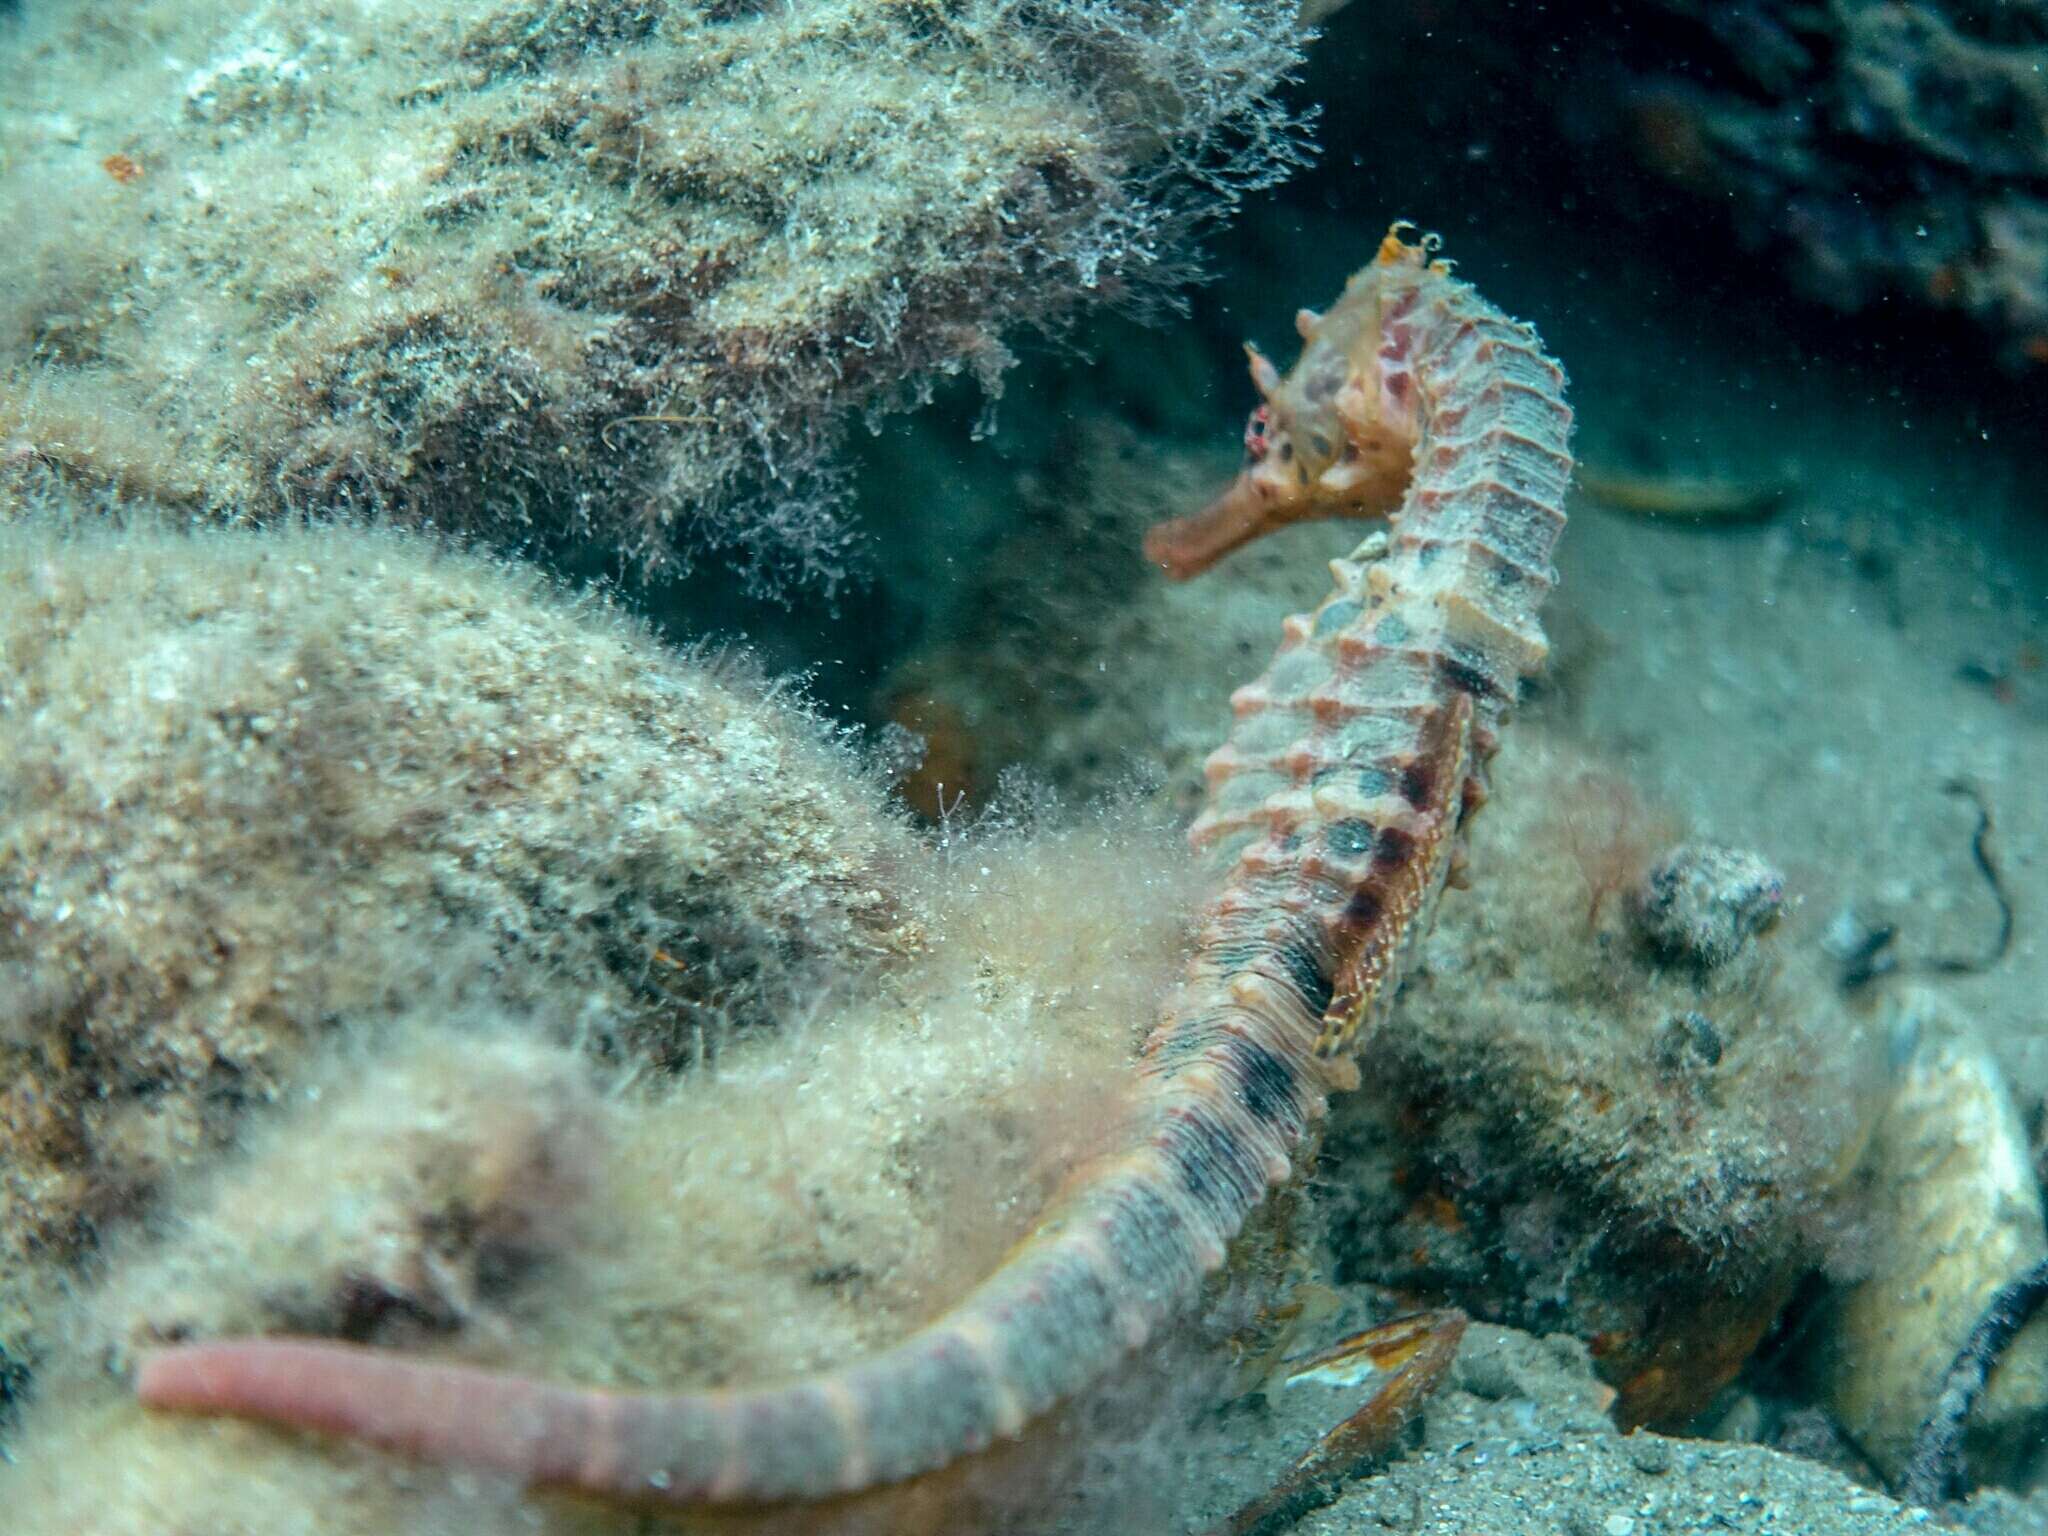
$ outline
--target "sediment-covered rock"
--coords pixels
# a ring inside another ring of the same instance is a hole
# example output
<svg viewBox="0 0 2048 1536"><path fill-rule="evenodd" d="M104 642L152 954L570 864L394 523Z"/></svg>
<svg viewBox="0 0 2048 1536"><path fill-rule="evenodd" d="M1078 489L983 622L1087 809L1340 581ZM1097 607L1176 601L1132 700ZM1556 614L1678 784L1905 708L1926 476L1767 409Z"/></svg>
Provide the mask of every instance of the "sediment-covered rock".
<svg viewBox="0 0 2048 1536"><path fill-rule="evenodd" d="M659 564L707 544L734 546L758 574L794 572L830 586L847 568L831 451L850 414L915 402L933 375L970 370L995 392L1019 329L1055 327L1091 302L1168 294L1188 277L1191 236L1301 160L1301 137L1272 94L1298 58L1299 23L1289 0L1033 5L997 0L934 8L850 0L801 5L444 0L88 5L55 0L0 25L0 202L11 234L0 253L0 471L55 467L70 480L234 517L298 510L374 510L517 537L583 538Z"/></svg>

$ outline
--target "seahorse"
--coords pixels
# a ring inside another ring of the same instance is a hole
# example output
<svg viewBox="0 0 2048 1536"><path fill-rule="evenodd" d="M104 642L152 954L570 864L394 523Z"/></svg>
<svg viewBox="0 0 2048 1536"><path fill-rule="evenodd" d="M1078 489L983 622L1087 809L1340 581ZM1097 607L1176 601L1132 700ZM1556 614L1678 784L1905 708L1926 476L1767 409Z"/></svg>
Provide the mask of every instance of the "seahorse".
<svg viewBox="0 0 2048 1536"><path fill-rule="evenodd" d="M1536 610L1550 588L1570 463L1563 374L1532 333L1483 300L1398 224L1328 313L1297 316L1304 349L1288 377L1248 347L1258 393L1241 473L1203 513L1153 530L1146 550L1170 575L1188 576L1264 530L1308 516L1392 514L1384 545L1332 562L1336 589L1310 614L1290 617L1270 669L1233 696L1234 727L1206 765L1208 800L1189 835L1228 872L1201 918L1190 968L1143 1045L1132 1126L996 1271L950 1311L882 1354L791 1385L679 1394L606 1393L332 1342L272 1338L184 1343L146 1356L137 1383L143 1404L329 1432L416 1457L492 1470L529 1485L696 1506L816 1499L913 1477L1018 1433L1041 1412L1090 1384L1186 1306L1266 1192L1287 1180L1331 1091L1357 1085L1356 1057L1384 1018L1456 861L1461 823L1484 799L1484 768L1519 683L1546 655Z"/></svg>

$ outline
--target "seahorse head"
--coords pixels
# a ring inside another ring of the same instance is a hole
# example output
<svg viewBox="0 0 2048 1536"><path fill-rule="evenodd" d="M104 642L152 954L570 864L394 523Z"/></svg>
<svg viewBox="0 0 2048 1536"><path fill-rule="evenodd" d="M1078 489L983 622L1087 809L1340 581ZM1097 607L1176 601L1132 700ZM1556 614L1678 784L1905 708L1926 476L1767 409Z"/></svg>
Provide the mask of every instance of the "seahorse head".
<svg viewBox="0 0 2048 1536"><path fill-rule="evenodd" d="M1407 366L1411 337L1402 323L1420 285L1443 275L1442 265L1426 259L1433 246L1404 242L1397 224L1373 262L1354 276L1337 304L1321 315L1302 309L1295 318L1304 348L1286 376L1253 344L1246 347L1252 381L1262 400L1246 424L1244 461L1235 479L1200 512L1155 526L1145 537L1146 557L1178 580L1197 574L1234 549L1282 525L1316 518L1382 516L1397 507L1409 477L1420 425L1418 392Z"/></svg>

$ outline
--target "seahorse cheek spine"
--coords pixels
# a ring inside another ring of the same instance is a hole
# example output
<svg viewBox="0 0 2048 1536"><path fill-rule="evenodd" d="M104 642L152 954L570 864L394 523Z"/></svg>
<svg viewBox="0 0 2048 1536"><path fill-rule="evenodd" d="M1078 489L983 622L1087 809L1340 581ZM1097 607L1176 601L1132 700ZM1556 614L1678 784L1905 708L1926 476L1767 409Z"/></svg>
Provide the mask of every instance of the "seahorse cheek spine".
<svg viewBox="0 0 2048 1536"><path fill-rule="evenodd" d="M1144 1048L1138 1111L1124 1150L1096 1167L1006 1264L947 1315L885 1354L809 1381L755 1390L666 1396L602 1394L321 1342L229 1341L180 1346L146 1360L137 1386L145 1403L339 1432L395 1450L614 1496L691 1503L755 1503L826 1496L913 1476L983 1447L1089 1383L1184 1304L1291 1160L1331 1088L1356 1082L1352 1053L1384 1016L1456 859L1459 822L1483 797L1483 769L1520 680L1545 654L1536 612L1549 588L1570 462L1562 374L1529 331L1491 307L1396 229L1327 315L1303 314L1304 356L1285 380L1254 352L1252 374L1264 398L1243 475L1205 514L1154 531L1147 553L1186 575L1268 528L1304 517L1396 511L1384 551L1332 563L1337 587L1312 614L1290 618L1270 669L1234 697L1230 737L1208 763L1209 799L1190 836L1230 869L1204 916L1190 972Z"/></svg>

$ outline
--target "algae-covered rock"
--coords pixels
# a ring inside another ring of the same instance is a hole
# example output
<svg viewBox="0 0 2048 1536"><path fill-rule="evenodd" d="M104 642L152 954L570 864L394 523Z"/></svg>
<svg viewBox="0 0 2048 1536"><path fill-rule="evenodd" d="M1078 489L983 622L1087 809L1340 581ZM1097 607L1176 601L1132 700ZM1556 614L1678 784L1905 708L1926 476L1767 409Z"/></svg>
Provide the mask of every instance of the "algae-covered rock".
<svg viewBox="0 0 2048 1536"><path fill-rule="evenodd" d="M1577 164L1610 184L1631 163L1724 224L1727 240L1809 297L1844 313L1914 309L1966 319L2016 371L2037 371L2048 359L2048 14L2036 0L1973 7L1942 0L1759 0L1735 6L1712 0L1652 0L1598 12L1527 14L1524 27L1497 27L1482 47L1492 72L1551 107ZM1552 49L1561 66L1554 74L1525 68L1530 46ZM1615 201L1650 201L1661 190L1640 180Z"/></svg>
<svg viewBox="0 0 2048 1536"><path fill-rule="evenodd" d="M1685 959L1705 969L1724 967L1736 959L1750 939L1768 930L1777 921L1784 902L1784 876L1756 854L1711 843L1684 843L1666 852L1645 873L1631 899L1631 912L1639 931L1665 959Z"/></svg>
<svg viewBox="0 0 2048 1536"><path fill-rule="evenodd" d="M1494 795L1470 829L1474 900L1447 900L1423 962L1374 1048L1380 1088L1336 1107L1335 1156L1355 1206L1337 1246L1352 1273L1404 1288L1446 1292L1488 1317L1587 1338L1624 1423L1682 1424L1741 1368L1804 1274L1827 1259L1830 1233L1842 1221L1882 1085L1882 1032L1838 995L1830 963L1804 924L1746 939L1740 963L1706 966L1644 934L1623 893L1671 862L1658 857L1671 835L1611 767L1525 723L1494 765ZM1762 863L1720 850L1727 867L1746 875Z"/></svg>
<svg viewBox="0 0 2048 1536"><path fill-rule="evenodd" d="M884 785L789 696L743 666L669 653L601 602L411 536L350 530L176 533L33 515L0 529L0 1199L0 1345L17 1364L5 1433L9 1518L38 1533L637 1530L631 1511L561 1510L513 1488L259 1428L143 1413L127 1380L135 1349L179 1337L288 1329L431 1352L597 1385L686 1388L789 1378L887 1346L993 1270L1070 1172L1114 1134L1139 1041L1178 962L1193 866L1161 820L1099 814L1059 827L1016 816L924 843L887 806ZM1089 1458L1135 1436L1166 1457L1222 1372L1199 1362L1164 1391L1165 1368L932 1487L885 1492L870 1530L1029 1528L1020 1512L1110 1496Z"/></svg>
<svg viewBox="0 0 2048 1536"><path fill-rule="evenodd" d="M677 658L596 599L569 599L533 575L387 534L71 531L40 517L0 527L0 1351L24 1361L24 1298L148 1200L167 1175L225 1143L246 1111L288 1090L307 1052L332 1032L358 1035L407 1016L535 1015L537 1031L625 1069L664 1074L714 1052L736 1032L782 1024L816 972L868 968L919 947L918 902L900 878L913 840L876 806L877 788L843 747L739 664Z"/></svg>
<svg viewBox="0 0 2048 1536"><path fill-rule="evenodd" d="M1056 325L1090 302L1165 293L1187 279L1190 234L1300 161L1299 136L1272 94L1299 56L1293 0L932 5L840 0L795 5L567 0L324 0L308 5L51 0L0 28L0 464L57 467L72 480L231 515L366 508L521 535L596 536L657 562L693 542L737 545L752 564L834 581L846 566L829 453L850 412L912 403L933 375L970 370L993 391L1010 360L1005 335Z"/></svg>

